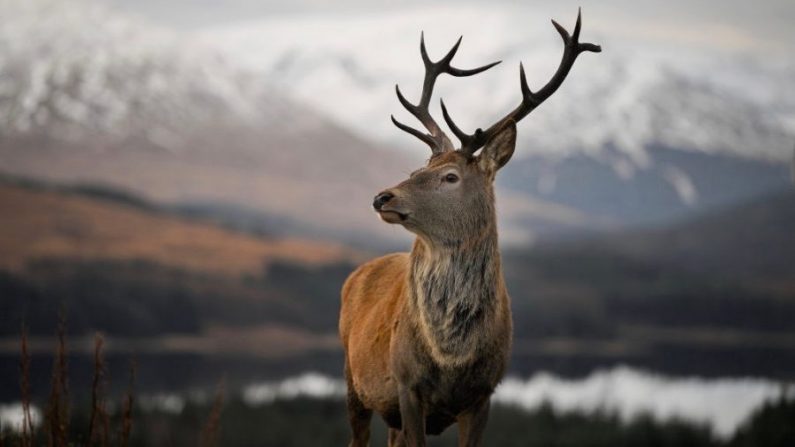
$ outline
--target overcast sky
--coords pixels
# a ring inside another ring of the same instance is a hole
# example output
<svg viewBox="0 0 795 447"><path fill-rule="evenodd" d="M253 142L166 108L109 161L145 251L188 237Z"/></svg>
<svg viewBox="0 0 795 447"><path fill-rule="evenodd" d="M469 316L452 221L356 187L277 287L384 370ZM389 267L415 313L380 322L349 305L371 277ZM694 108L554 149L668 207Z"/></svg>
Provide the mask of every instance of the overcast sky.
<svg viewBox="0 0 795 447"><path fill-rule="evenodd" d="M760 1L740 0L612 0L547 1L533 0L512 1L507 0L480 0L497 7L501 4L525 5L554 17L565 16L581 4L590 21L598 21L621 30L626 28L628 36L641 32L657 38L686 42L696 40L721 40L728 45L750 50L795 50L795 0L764 0ZM134 12L162 25L176 29L189 30L211 27L281 14L375 12L405 8L417 8L433 3L462 3L439 0L336 0L332 2L325 0L171 0L104 0L125 10Z"/></svg>

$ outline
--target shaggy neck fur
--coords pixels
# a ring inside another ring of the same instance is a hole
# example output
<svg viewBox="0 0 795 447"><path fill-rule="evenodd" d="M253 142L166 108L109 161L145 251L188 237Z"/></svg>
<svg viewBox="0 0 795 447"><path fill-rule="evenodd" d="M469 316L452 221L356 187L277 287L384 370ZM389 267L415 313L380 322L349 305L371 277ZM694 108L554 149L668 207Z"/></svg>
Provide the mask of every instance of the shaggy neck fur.
<svg viewBox="0 0 795 447"><path fill-rule="evenodd" d="M501 275L500 258L497 242L496 222L493 217L486 227L477 232L477 237L452 246L448 244L434 245L421 237L416 240L411 255L411 269L409 279L412 307L418 317L420 329L435 361L442 366L453 366L462 365L470 361L481 346L484 325L490 324L497 303L496 295Z"/></svg>

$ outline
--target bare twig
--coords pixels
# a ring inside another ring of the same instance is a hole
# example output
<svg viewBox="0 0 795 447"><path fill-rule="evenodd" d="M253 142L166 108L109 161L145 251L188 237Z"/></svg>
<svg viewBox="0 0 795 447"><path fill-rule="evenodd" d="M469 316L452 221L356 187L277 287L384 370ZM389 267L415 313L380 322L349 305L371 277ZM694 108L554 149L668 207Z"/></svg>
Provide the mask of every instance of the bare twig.
<svg viewBox="0 0 795 447"><path fill-rule="evenodd" d="M225 380L221 379L218 384L212 408L207 420L202 430L199 443L200 447L214 447L218 445L220 430L220 421L223 409L225 390Z"/></svg>
<svg viewBox="0 0 795 447"><path fill-rule="evenodd" d="M88 432L88 441L90 445L108 446L108 426L109 425L104 392L106 372L102 350L104 345L104 341L100 333L96 333L94 345L94 374L92 383L91 410Z"/></svg>
<svg viewBox="0 0 795 447"><path fill-rule="evenodd" d="M63 309L59 314L59 321L57 333L58 340L53 365L51 393L49 399L47 413L47 417L49 429L48 434L48 447L66 447L68 443L69 412L68 403L68 371L66 341L66 319Z"/></svg>
<svg viewBox="0 0 795 447"><path fill-rule="evenodd" d="M34 442L33 437L33 433L32 420L30 408L31 403L30 386L30 357L28 345L27 329L24 324L21 329L20 364L20 387L23 411L23 417L22 430L19 444L23 447L32 447ZM3 433L0 433L1 438ZM1 445L3 440L0 440Z"/></svg>
<svg viewBox="0 0 795 447"><path fill-rule="evenodd" d="M133 419L132 412L134 405L134 390L136 370L136 362L132 359L130 363L128 388L122 404L122 423L120 437L120 447L128 447Z"/></svg>

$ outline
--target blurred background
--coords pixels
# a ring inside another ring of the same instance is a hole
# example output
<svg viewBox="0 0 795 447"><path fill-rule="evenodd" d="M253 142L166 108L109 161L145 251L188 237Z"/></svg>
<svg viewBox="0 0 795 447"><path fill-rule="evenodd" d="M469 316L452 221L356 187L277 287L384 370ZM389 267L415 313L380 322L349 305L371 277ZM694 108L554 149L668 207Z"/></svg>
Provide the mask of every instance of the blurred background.
<svg viewBox="0 0 795 447"><path fill-rule="evenodd" d="M171 0L0 0L0 433L0 441L18 436L23 417L20 381L29 383L38 441L46 440L59 313L65 321L72 437L79 443L90 413L95 332L104 336L108 418L119 420L130 358L136 363L132 445L196 445L201 425L220 409L211 396L223 377L225 398L216 440L222 445L344 445L347 441L341 349L336 333L340 284L358 263L389 251L410 249L411 237L404 229L379 222L369 206L375 193L400 181L429 158L427 147L392 126L389 115L414 124L393 95L396 82L411 100L419 94L423 72L418 41L422 30L432 59L440 57L464 34L456 65L467 68L502 59L502 64L474 78L441 78L437 90L462 129L488 126L520 101L518 63L523 61L531 88L541 87L557 69L562 47L550 17L572 30L579 5L583 8L582 40L602 44L602 54L583 53L560 90L520 124L516 154L497 179L497 201L504 268L514 312L515 340L509 377L497 392L486 445L795 445L795 298L795 3L788 1L461 1ZM20 332L25 325L31 373L20 374ZM431 445L455 445L454 429ZM383 424L375 422L377 442L383 442Z"/></svg>

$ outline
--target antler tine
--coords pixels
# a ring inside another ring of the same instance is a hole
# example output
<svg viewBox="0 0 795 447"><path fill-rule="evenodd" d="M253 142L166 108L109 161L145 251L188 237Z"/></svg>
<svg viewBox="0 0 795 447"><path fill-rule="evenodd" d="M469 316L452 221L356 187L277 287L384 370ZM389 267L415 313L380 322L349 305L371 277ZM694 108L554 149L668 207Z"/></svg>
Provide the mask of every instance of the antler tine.
<svg viewBox="0 0 795 447"><path fill-rule="evenodd" d="M474 141L480 138L480 134L482 133L482 129L478 128L473 135L467 134L460 129L454 122L450 116L446 107L443 100L440 97L440 101L443 117L448 126L455 135L458 138L464 148L465 147L474 144Z"/></svg>
<svg viewBox="0 0 795 447"><path fill-rule="evenodd" d="M483 146L491 138L502 129L506 122L510 120L517 122L522 119L553 94L560 86L567 76L579 54L583 52L601 52L601 46L590 43L580 43L579 39L581 28L581 13L579 9L577 19L572 35L553 19L552 23L564 41L564 51L559 67L548 83L536 92L532 92L528 85L523 66L520 62L520 86L522 94L522 102L511 112L486 130L478 129L471 135L462 132L452 121L443 108L443 113L447 123L462 143L461 151L471 155Z"/></svg>
<svg viewBox="0 0 795 447"><path fill-rule="evenodd" d="M391 119L393 123L400 129L418 138L430 146L432 149L436 147L438 141L430 135L424 133L418 130L404 124L395 119L394 115L390 115Z"/></svg>
<svg viewBox="0 0 795 447"><path fill-rule="evenodd" d="M431 115L428 109L436 80L440 74L446 73L458 77L471 76L482 72L498 64L500 61L472 69L460 69L449 65L459 48L462 38L461 36L444 57L434 63L428 55L424 40L424 33L421 33L420 51L425 68L425 73L422 92L418 103L414 104L408 101L396 84L396 94L401 104L414 116L421 122L429 133L424 133L408 126L396 120L393 115L392 121L398 128L418 138L430 146L434 154L454 150L454 146L447 135L441 129Z"/></svg>

